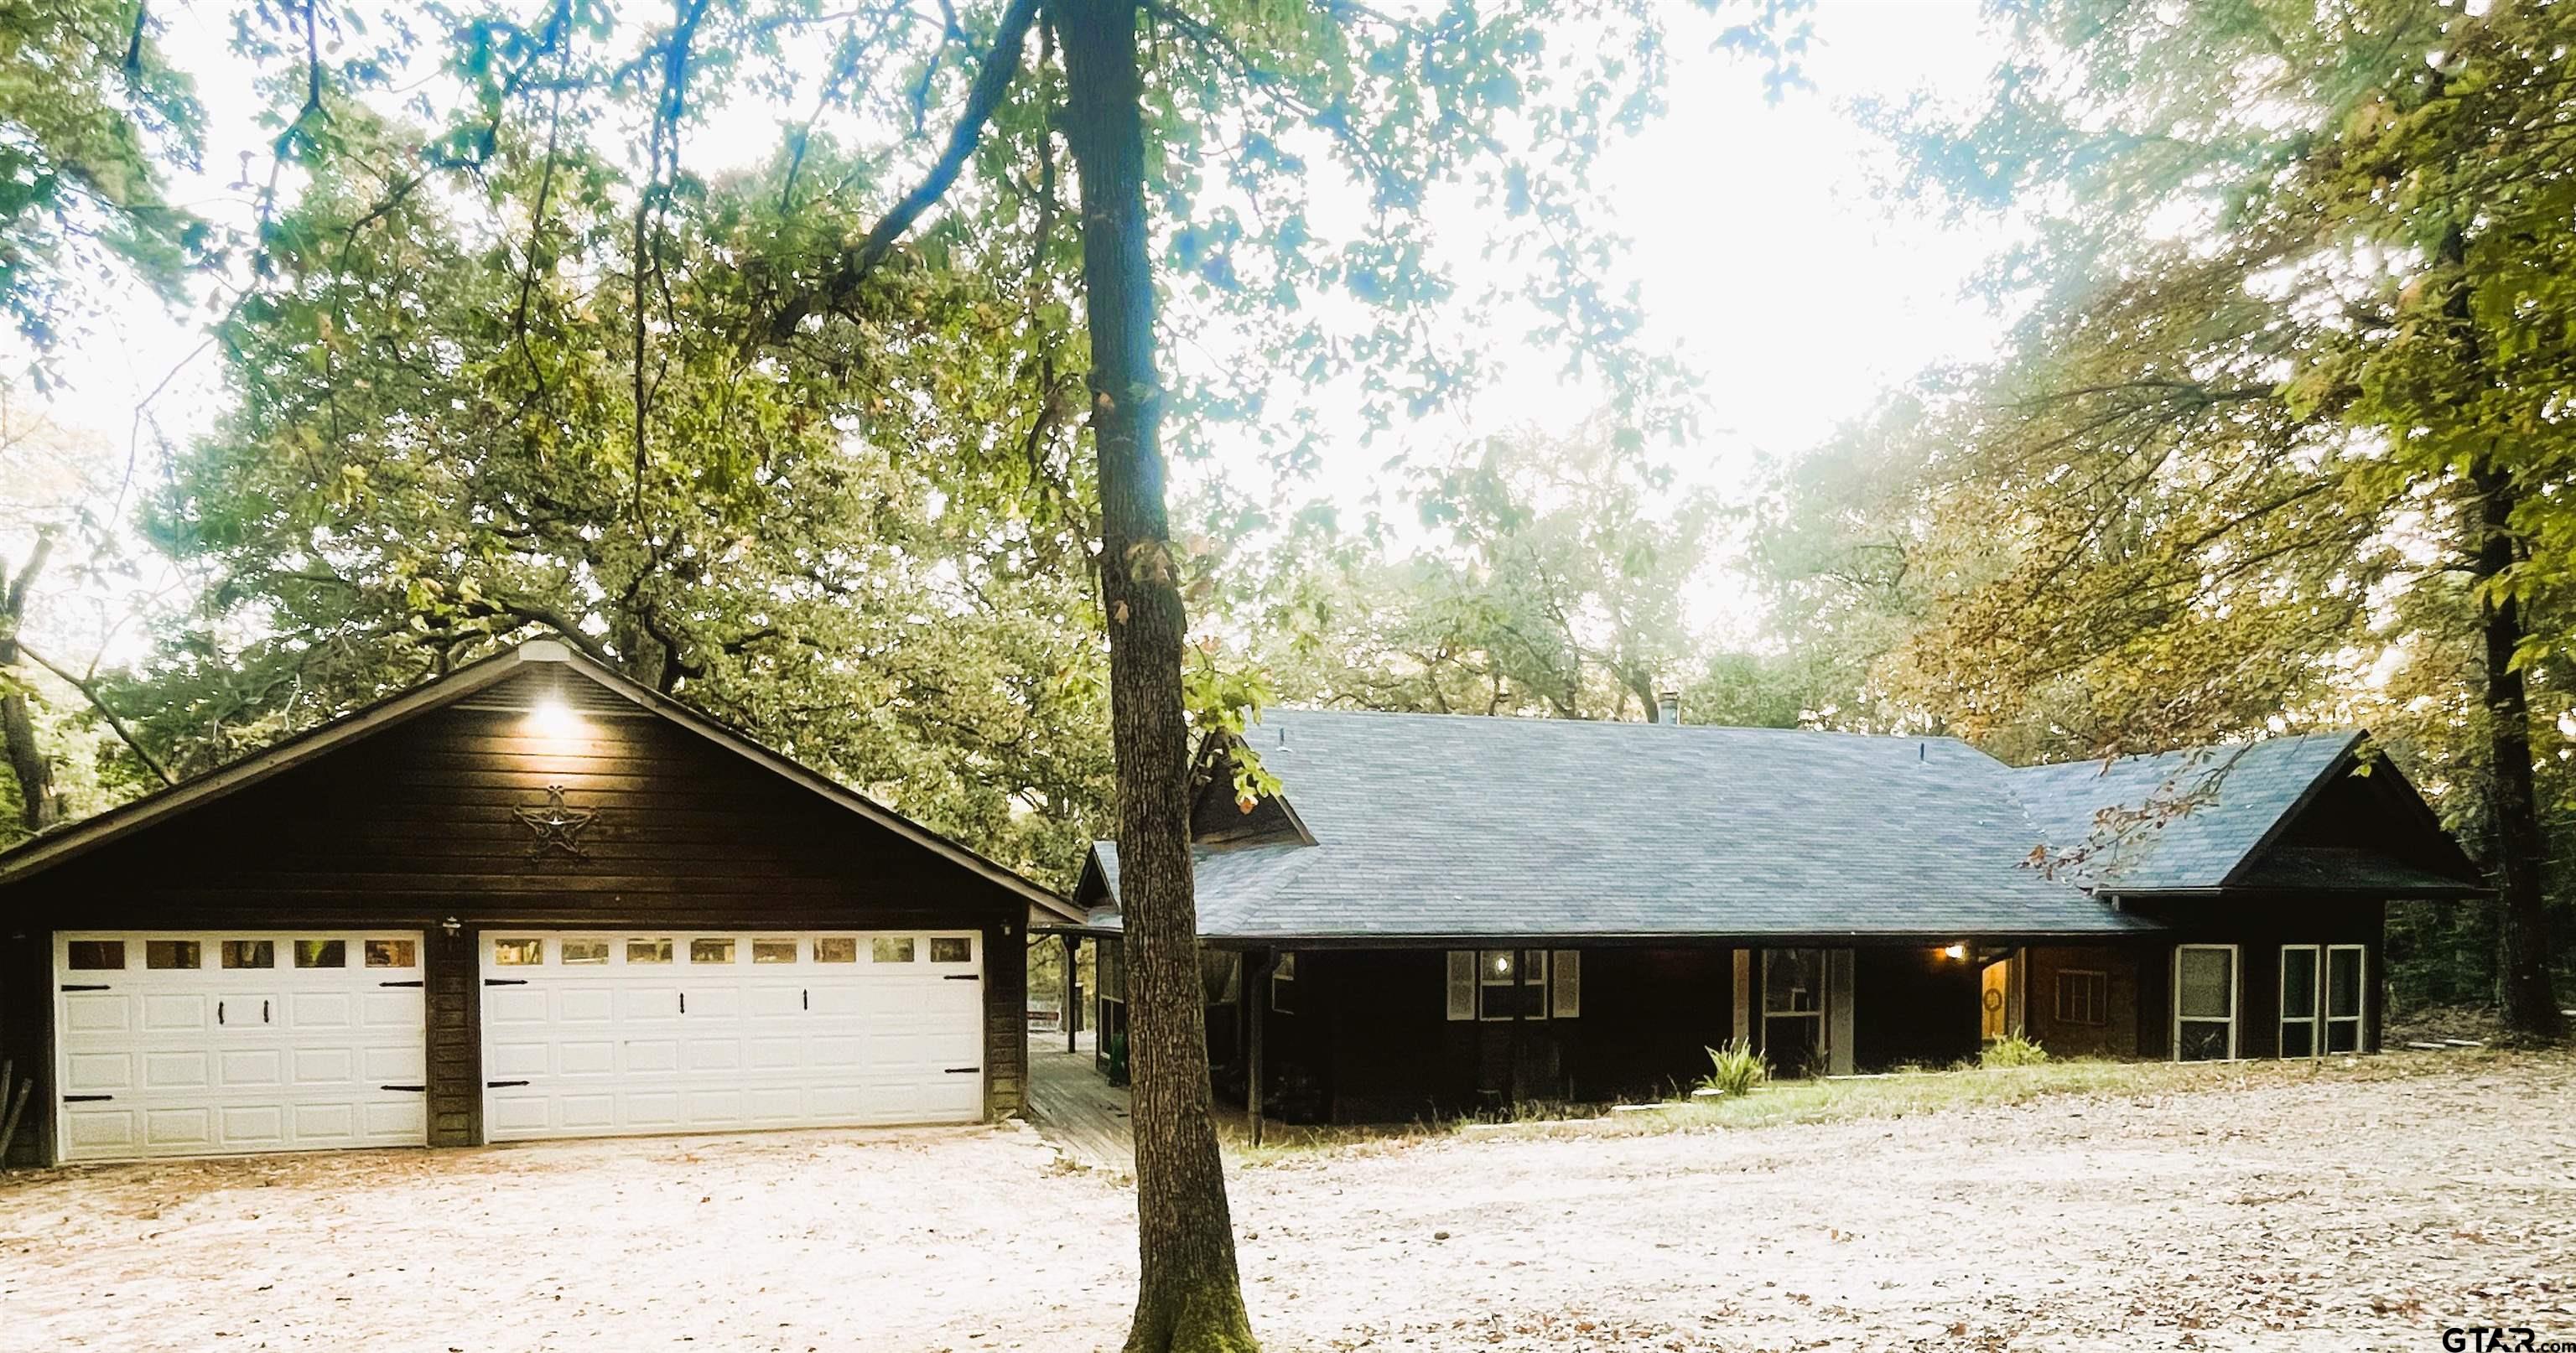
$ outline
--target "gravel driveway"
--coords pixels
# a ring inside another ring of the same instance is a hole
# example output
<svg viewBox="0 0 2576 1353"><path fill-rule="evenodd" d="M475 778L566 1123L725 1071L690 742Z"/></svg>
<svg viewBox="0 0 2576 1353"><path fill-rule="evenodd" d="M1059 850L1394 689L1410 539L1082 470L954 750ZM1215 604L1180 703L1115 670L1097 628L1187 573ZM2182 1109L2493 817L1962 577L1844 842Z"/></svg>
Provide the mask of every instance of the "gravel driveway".
<svg viewBox="0 0 2576 1353"><path fill-rule="evenodd" d="M2072 1099L1877 1121L1613 1139L1456 1138L1344 1148L1234 1172L1248 1299L1272 1348L1706 1349L1983 1348L2437 1349L2450 1323L2520 1324L2576 1340L2576 1059L2553 1054L2376 1083L2331 1080L2145 1099ZM1030 1349L1051 1353L1117 1346L1133 1279L1131 1196L1119 1182L1065 1169L1033 1130L1015 1127L570 1143L438 1153L378 1152L24 1173L0 1183L0 1344L12 1349Z"/></svg>

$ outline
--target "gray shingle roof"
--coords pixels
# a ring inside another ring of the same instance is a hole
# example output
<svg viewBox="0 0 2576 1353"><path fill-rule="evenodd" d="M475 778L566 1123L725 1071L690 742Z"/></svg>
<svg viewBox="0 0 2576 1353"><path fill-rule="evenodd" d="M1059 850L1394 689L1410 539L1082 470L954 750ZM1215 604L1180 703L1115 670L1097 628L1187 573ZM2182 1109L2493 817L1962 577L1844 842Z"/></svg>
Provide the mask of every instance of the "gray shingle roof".
<svg viewBox="0 0 2576 1353"><path fill-rule="evenodd" d="M1471 717L1278 710L1270 712L1249 738L1319 843L1204 849L1197 855L1201 934L1215 938L1579 936L1917 936L2118 934L2153 928L2024 863L2043 837L2014 794L2011 769L1958 740L1877 737L1800 731ZM1115 895L1116 849L1102 842L1097 858Z"/></svg>
<svg viewBox="0 0 2576 1353"><path fill-rule="evenodd" d="M2226 883L2263 839L2362 739L2356 730L2277 738L2255 743L2204 747L2170 753L2029 767L2011 772L2010 780L2051 849L2064 861L2060 871L2102 890L2129 892L2211 889Z"/></svg>

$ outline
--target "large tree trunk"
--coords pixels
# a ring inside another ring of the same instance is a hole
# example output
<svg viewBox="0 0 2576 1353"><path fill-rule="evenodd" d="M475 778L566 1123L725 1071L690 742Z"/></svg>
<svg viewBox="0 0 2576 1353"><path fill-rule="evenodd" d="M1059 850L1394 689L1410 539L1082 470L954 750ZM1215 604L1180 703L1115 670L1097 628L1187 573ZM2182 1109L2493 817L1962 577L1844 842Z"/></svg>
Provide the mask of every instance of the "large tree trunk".
<svg viewBox="0 0 2576 1353"><path fill-rule="evenodd" d="M1111 645L1110 675L1129 1018L1129 1044L1140 1243L1140 1288L1127 1348L1131 1353L1255 1348L1242 1300L1220 1152L1211 1116L1186 795L1187 747L1182 678L1185 620L1168 536L1155 349L1155 306L1145 205L1144 137L1134 0L1050 0L1049 15L1062 41L1068 92L1064 132L1079 171L1093 428L1102 516L1101 583Z"/></svg>
<svg viewBox="0 0 2576 1353"><path fill-rule="evenodd" d="M2516 600L2483 590L2516 562L2509 519L2516 503L2516 487L2509 473L2482 462L2472 473L2477 498L2472 573L2482 590L2480 617L2485 651L2484 686L2497 878L2500 891L2499 964L2504 1024L2512 1034L2537 1039L2555 1038L2563 1022L2552 989L2542 873L2545 845L2538 810L2530 740L2530 714L2525 675L2512 661L2524 635Z"/></svg>
<svg viewBox="0 0 2576 1353"><path fill-rule="evenodd" d="M22 827L30 834L41 833L61 820L61 803L55 792L51 762L40 744L23 678L14 674L21 661L18 635L30 589L48 557L52 539L49 532L40 535L26 563L0 596L0 669L12 669L12 686L0 700L0 734L22 802Z"/></svg>
<svg viewBox="0 0 2576 1353"><path fill-rule="evenodd" d="M2525 676L2514 660L2525 634L2516 599L2492 589L2519 559L2512 520L2521 488L2510 471L2499 467L2492 446L2470 470L2470 574L2477 591L2484 653L2483 696L2490 767L2495 870L2500 893L2499 958L2503 1020L2509 1034L2546 1041L2559 1033L2562 1019L2551 989L2547 927L2542 874L2546 845L2539 817L2530 741L2530 710ZM2435 256L2452 281L2443 310L2458 336L2463 384L2474 386L2490 382L2472 314L2464 228L2455 223L2445 231ZM2438 94L2445 77L2437 70L2433 85Z"/></svg>

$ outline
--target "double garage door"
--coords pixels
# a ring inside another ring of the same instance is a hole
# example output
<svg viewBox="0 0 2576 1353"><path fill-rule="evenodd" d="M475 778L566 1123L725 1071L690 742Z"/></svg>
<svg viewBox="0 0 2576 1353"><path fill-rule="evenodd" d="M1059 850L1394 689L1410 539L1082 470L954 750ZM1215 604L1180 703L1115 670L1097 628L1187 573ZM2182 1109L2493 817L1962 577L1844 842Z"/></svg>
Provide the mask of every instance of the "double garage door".
<svg viewBox="0 0 2576 1353"><path fill-rule="evenodd" d="M983 1113L981 944L975 933L491 933L483 944L485 1129L488 1140L793 1127L977 1121Z"/></svg>
<svg viewBox="0 0 2576 1353"><path fill-rule="evenodd" d="M422 939L418 932L227 931L57 935L55 943L60 1153L66 1161L426 1144Z"/></svg>
<svg viewBox="0 0 2576 1353"><path fill-rule="evenodd" d="M981 940L972 932L764 933L486 932L480 952L485 1136L490 1140L783 1127L977 1121L983 1113ZM58 934L55 943L59 1155L69 1161L427 1144L424 938L420 932L147 932Z"/></svg>

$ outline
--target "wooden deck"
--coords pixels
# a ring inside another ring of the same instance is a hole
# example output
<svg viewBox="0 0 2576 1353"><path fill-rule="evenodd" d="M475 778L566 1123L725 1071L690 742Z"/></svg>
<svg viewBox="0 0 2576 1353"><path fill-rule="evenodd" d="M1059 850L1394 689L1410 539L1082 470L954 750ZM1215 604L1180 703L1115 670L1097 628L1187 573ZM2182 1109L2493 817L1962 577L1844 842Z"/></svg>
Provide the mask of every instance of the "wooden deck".
<svg viewBox="0 0 2576 1353"><path fill-rule="evenodd" d="M1075 1161L1087 1167L1123 1175L1133 1173L1133 1148L1129 1125L1129 1096L1125 1089L1111 1087L1095 1068L1089 1035L1079 1035L1077 1051L1067 1053L1060 1033L1050 1037L1032 1033L1029 1050L1031 1067L1029 1115L1043 1135Z"/></svg>

